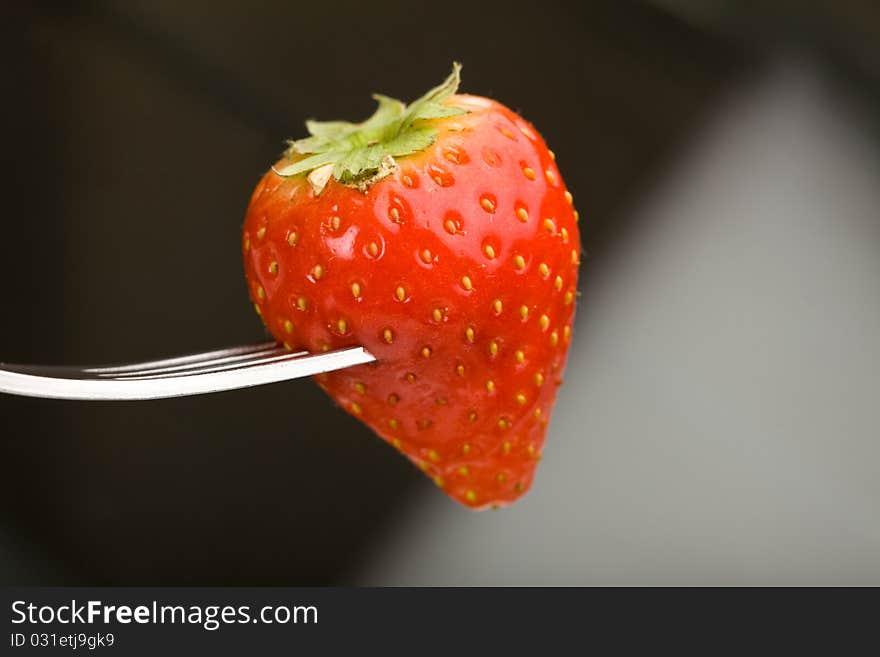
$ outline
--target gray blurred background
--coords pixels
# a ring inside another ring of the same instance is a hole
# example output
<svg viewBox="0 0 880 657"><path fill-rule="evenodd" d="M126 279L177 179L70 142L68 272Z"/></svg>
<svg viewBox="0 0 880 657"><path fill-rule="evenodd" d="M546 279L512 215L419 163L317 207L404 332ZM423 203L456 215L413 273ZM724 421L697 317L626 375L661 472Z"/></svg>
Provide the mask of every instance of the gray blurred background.
<svg viewBox="0 0 880 657"><path fill-rule="evenodd" d="M448 501L428 480L305 381L183 400L92 404L0 397L0 584L880 584L880 12L874 2L679 2L481 3L447 12L435 3L415 12L411 2L385 2L370 14L355 4L180 2L29 3L15 6L2 27L7 69L2 187L6 218L0 360L49 363L108 362L154 357L258 340L265 336L248 303L239 257L239 230L250 191L288 137L300 136L306 117L359 119L371 111L374 90L409 99L444 76L452 59L462 60L465 91L499 98L535 123L549 142L581 211L584 248L580 302L569 366L532 493L508 510L473 515Z"/></svg>

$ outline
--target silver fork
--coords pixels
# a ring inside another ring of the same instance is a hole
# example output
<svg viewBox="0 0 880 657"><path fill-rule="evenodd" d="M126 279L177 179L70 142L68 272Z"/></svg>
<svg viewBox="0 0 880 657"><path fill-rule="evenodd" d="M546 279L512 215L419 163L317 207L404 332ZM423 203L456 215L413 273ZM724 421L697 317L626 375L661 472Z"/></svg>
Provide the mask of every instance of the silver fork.
<svg viewBox="0 0 880 657"><path fill-rule="evenodd" d="M203 394L261 385L298 378L372 362L376 359L363 347L351 347L319 354L288 351L273 341L249 346L242 346L173 358L114 366L91 367L37 366L0 363L0 393L46 398L84 400L146 400Z"/></svg>

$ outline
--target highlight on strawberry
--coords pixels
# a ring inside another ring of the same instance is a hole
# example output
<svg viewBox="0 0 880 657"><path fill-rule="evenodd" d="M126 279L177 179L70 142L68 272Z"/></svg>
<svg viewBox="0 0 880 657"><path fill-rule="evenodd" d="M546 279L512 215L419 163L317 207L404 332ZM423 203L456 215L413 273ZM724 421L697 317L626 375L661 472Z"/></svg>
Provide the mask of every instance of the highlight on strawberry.
<svg viewBox="0 0 880 657"><path fill-rule="evenodd" d="M243 227L242 252L251 299L269 332L289 349L326 350L362 344L378 359L375 363L316 376L317 382L335 401L424 471L444 493L471 509L493 508L514 502L530 488L543 449L550 416L565 367L574 316L580 248L577 214L551 151L532 125L496 100L458 93L461 66L456 63L447 80L410 104L376 94L377 111L363 123L306 121L309 137L292 141L281 159L264 176L252 194Z"/></svg>

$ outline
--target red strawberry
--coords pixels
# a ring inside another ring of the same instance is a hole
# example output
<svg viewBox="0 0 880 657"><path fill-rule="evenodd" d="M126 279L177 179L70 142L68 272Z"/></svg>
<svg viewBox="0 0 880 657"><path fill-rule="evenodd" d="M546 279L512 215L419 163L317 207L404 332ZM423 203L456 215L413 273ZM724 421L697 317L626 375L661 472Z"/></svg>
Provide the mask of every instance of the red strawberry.
<svg viewBox="0 0 880 657"><path fill-rule="evenodd" d="M531 485L557 388L561 384L573 317L579 255L577 216L550 151L534 128L511 110L488 98L457 94L459 65L444 83L410 105L379 95L377 112L363 124L307 122L310 137L295 142L255 188L243 229L243 255L251 296L269 331L288 347L319 351L363 344L379 362L318 376L319 384L343 407L417 464L450 496L474 510L503 505L518 499Z"/></svg>

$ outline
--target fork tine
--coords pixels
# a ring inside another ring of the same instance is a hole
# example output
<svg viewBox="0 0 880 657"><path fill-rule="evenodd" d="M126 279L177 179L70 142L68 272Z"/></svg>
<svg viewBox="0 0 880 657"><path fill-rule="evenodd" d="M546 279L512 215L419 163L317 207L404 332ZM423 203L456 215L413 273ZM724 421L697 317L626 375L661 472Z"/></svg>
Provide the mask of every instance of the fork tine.
<svg viewBox="0 0 880 657"><path fill-rule="evenodd" d="M294 358L306 355L309 352L292 352L282 349L277 349L258 356L253 355L244 357L240 356L230 359L219 359L204 365L179 366L181 368L170 368L156 372L148 371L137 374L127 374L114 377L114 380L133 380L131 381L171 378L246 368Z"/></svg>
<svg viewBox="0 0 880 657"><path fill-rule="evenodd" d="M279 347L274 341L256 344L216 350L177 357L142 362L138 363L96 367L83 369L83 373L93 374L130 372L176 366L207 361L230 356L244 355Z"/></svg>
<svg viewBox="0 0 880 657"><path fill-rule="evenodd" d="M121 379L121 378L139 378L152 375L182 375L202 371L215 366L234 366L242 362L248 363L254 360L269 356L289 355L294 352L288 351L279 345L272 343L271 347L239 354L225 355L197 360L193 359L183 363L149 369L145 368L117 371L101 371L96 374L101 377ZM96 370L84 370L93 376Z"/></svg>

